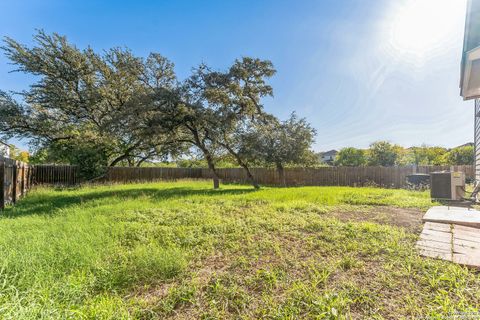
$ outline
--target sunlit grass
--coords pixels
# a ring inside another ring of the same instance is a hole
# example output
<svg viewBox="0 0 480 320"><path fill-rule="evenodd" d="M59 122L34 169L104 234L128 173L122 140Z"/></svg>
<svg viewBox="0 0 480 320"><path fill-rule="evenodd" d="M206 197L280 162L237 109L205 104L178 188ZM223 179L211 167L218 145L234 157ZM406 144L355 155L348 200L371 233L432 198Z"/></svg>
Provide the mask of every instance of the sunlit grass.
<svg viewBox="0 0 480 320"><path fill-rule="evenodd" d="M479 307L480 292L479 277L471 270L445 262L422 258L413 250L416 236L412 230L369 222L351 222L340 220L334 213L339 210L348 211L361 218L365 213L385 206L425 209L431 205L428 193L370 188L327 187L267 188L257 191L247 186L227 185L218 190L211 190L211 182L184 181L158 183L84 187L76 189L36 189L14 207L7 208L0 218L0 318L23 319L91 318L100 319L138 318L145 319L181 318L185 319L262 318L276 319L357 317L417 317L421 315L442 316L455 311L472 310Z"/></svg>

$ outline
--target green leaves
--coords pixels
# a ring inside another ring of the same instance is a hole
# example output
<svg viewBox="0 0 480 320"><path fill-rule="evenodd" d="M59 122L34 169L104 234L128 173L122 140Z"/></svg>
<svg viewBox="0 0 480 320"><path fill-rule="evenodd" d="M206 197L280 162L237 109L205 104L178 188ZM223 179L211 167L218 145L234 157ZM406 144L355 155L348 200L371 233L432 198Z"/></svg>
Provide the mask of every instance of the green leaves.
<svg viewBox="0 0 480 320"><path fill-rule="evenodd" d="M250 57L243 57L234 61L231 66L221 71L214 70L205 64L199 65L185 81L179 82L176 77L173 63L158 53L152 53L146 58L135 56L128 48L115 47L99 54L89 47L83 50L68 42L67 37L54 33L50 35L41 30L34 36L34 46L25 46L10 38L5 38L3 52L16 67L15 71L35 75L36 80L29 89L19 95L18 101L5 93L0 93L0 129L6 136L35 139L36 149L42 151L42 158L55 162L78 164L85 168L85 177L92 178L102 171L102 167L119 165L138 166L149 160L171 157L198 151L214 173L217 159L228 154L254 179L248 168L255 161L279 166L304 163L306 158L313 159L310 149L315 132L305 120L292 115L288 121L281 122L264 111L262 99L273 96L273 88L267 81L277 73L271 61Z"/></svg>
<svg viewBox="0 0 480 320"><path fill-rule="evenodd" d="M446 160L448 164L457 165L472 165L474 162L474 147L472 146L461 146L463 147L458 147L451 150L445 155Z"/></svg>
<svg viewBox="0 0 480 320"><path fill-rule="evenodd" d="M335 161L335 165L340 166L352 166L352 167L365 165L367 161L366 157L366 153L364 150L351 147L347 147L340 150L336 156Z"/></svg>
<svg viewBox="0 0 480 320"><path fill-rule="evenodd" d="M5 135L37 139L37 148L45 150L57 150L50 157L54 161L76 158L79 154L73 152L73 148L58 148L54 145L61 141L65 141L72 146L100 145L104 152L100 152L106 165L125 163L131 165L140 163L148 159L163 155L165 151L161 147L167 141L164 132L151 131L151 111L154 107L153 96L156 91L174 87L176 79L172 63L159 54L153 53L146 59L135 56L130 50L122 48L113 48L99 55L90 48L81 50L68 42L66 38L55 33L50 35L41 30L34 36L34 44L31 48L21 44L10 38L5 38L2 49L7 57L17 67L14 71L35 75L37 79L28 90L19 94L25 104L21 104L3 92L0 98L0 129ZM88 156L98 151L98 148L82 148L75 148L85 153L79 157L85 159L83 164L87 166L99 162ZM91 168L86 171L96 172L99 168Z"/></svg>

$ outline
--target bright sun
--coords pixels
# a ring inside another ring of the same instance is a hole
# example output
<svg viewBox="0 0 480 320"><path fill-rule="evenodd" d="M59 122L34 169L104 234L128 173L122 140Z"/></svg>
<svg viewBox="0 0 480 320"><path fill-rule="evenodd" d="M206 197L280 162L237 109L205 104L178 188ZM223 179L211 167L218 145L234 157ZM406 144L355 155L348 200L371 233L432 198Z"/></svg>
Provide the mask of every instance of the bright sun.
<svg viewBox="0 0 480 320"><path fill-rule="evenodd" d="M452 44L452 38L456 42L456 37L465 17L466 0L398 0L392 7L386 22L388 42L398 54L405 55L410 55L414 58L424 60L435 51L442 50Z"/></svg>

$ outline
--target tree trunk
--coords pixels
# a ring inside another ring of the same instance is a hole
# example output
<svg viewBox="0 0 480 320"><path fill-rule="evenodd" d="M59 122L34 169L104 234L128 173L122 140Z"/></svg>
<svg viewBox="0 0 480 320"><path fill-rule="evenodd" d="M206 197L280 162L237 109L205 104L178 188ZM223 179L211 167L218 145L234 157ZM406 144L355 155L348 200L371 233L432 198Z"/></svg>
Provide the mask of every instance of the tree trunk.
<svg viewBox="0 0 480 320"><path fill-rule="evenodd" d="M243 163L243 160L241 164L240 164L244 169L246 172L248 178L250 182L255 189L260 189L260 187L258 183L256 181L248 166L247 165Z"/></svg>
<svg viewBox="0 0 480 320"><path fill-rule="evenodd" d="M148 158L143 158L141 159L137 162L136 167L141 167L141 166L147 159Z"/></svg>
<svg viewBox="0 0 480 320"><path fill-rule="evenodd" d="M219 189L220 184L220 180L218 174L216 170L215 165L212 154L209 151L205 145L201 140L197 129L193 128L189 128L189 129L192 133L195 141L195 145L202 151L208 164L208 166L213 176L213 179L214 189Z"/></svg>
<svg viewBox="0 0 480 320"><path fill-rule="evenodd" d="M252 185L255 189L260 189L260 187L258 183L256 181L248 166L241 158L236 152L234 152L232 148L231 148L226 144L222 144L222 146L226 148L228 152L234 156L237 161L238 164L246 171L247 177Z"/></svg>
<svg viewBox="0 0 480 320"><path fill-rule="evenodd" d="M220 180L214 164L213 159L209 152L205 150L204 152L208 165L209 168L213 176L213 179L214 189L219 189L220 184Z"/></svg>
<svg viewBox="0 0 480 320"><path fill-rule="evenodd" d="M276 163L277 171L279 176L280 182L282 185L282 186L286 187L286 180L285 175L284 168L282 164L283 163L278 162Z"/></svg>

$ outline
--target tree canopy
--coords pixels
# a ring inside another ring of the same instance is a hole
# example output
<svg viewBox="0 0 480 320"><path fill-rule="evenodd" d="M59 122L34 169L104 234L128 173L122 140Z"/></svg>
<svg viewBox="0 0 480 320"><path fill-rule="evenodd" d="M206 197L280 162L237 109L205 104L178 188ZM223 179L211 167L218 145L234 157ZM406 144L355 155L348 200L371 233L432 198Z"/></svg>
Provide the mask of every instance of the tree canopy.
<svg viewBox="0 0 480 320"><path fill-rule="evenodd" d="M273 89L268 81L276 72L271 61L248 57L241 57L225 70L216 70L205 64L199 65L188 78L182 81L177 79L172 62L158 53L152 53L145 58L136 56L127 48L112 48L100 54L89 47L83 50L68 42L64 36L39 31L34 37L34 43L31 47L21 44L10 38L5 38L2 50L15 67L14 71L33 75L34 83L26 90L14 95L0 90L0 134L6 138L17 137L29 139L34 147L36 161L40 160L81 165L85 177L100 176L104 167L117 165L140 166L146 161L156 161L175 158L187 154L198 153L205 159L218 188L217 160L228 155L243 168L254 186L258 187L249 168L262 153L252 149L260 146L251 142L252 134L261 134L264 127L276 131L277 143L286 144L286 135L298 134L293 139L298 145L296 150L287 150L286 146L278 146L288 152L282 157L270 155L262 157L262 161L280 163L300 163L313 141L313 130L305 119L298 120L295 116L283 123L263 110L263 99L273 96Z"/></svg>
<svg viewBox="0 0 480 320"><path fill-rule="evenodd" d="M340 150L336 156L334 163L338 166L351 166L349 167L364 166L367 162L366 155L366 151L359 149L351 147L347 147Z"/></svg>
<svg viewBox="0 0 480 320"><path fill-rule="evenodd" d="M162 155L167 137L158 135L149 127L148 108L153 107L149 97L154 90L173 87L175 83L173 64L159 54L152 54L146 59L137 58L127 49L115 48L108 50L103 54L97 54L90 48L80 50L68 42L65 37L55 34L49 35L41 30L34 38L35 45L31 48L20 44L11 38L6 38L3 48L6 55L15 66L17 71L34 75L37 80L29 89L20 93L23 103L18 102L4 92L0 94L0 130L7 136L19 136L33 139L38 148L48 148L63 149L63 154L84 144L83 149L90 149L93 144L97 153L101 153L106 165L114 165L122 161L138 162L149 155Z"/></svg>
<svg viewBox="0 0 480 320"><path fill-rule="evenodd" d="M392 144L386 141L379 141L371 144L369 149L344 148L339 151L335 160L335 165L342 166L362 166L366 165L377 166L392 166L396 165L400 166L407 165L472 165L474 162L474 146L463 146L451 149L450 150L442 147L424 145L408 148L404 148L398 145Z"/></svg>
<svg viewBox="0 0 480 320"><path fill-rule="evenodd" d="M386 141L378 141L371 144L369 150L367 160L368 164L374 166L391 166L395 165L398 158L398 154L399 148L396 146Z"/></svg>
<svg viewBox="0 0 480 320"><path fill-rule="evenodd" d="M7 37L1 49L15 67L14 71L32 75L33 83L26 90L16 93L0 91L0 137L5 138L25 138L31 141L33 152L31 160L35 162L63 163L80 165L82 175L86 178L100 177L106 167L120 165L141 166L150 161L178 160L188 166L186 159L206 164L211 171L215 187L219 186L218 163L227 163L243 168L252 185L258 187L251 170L252 165L275 166L282 181L285 167L313 165L320 162L311 149L317 133L306 119L298 117L295 113L283 121L266 112L263 105L265 98L273 97L274 89L268 82L277 73L271 61L252 57L241 57L223 70L217 70L206 64L201 64L192 70L192 74L182 81L176 77L173 63L159 53L152 53L145 57L138 57L126 48L112 48L98 54L91 48L79 49L63 36L39 31L34 37L33 46L27 46ZM473 147L461 147L450 150L439 147L420 146L406 149L386 141L376 141L368 149L344 148L338 154L334 163L340 166L371 166L473 164ZM16 155L26 159L28 155L24 153Z"/></svg>
<svg viewBox="0 0 480 320"><path fill-rule="evenodd" d="M472 146L461 146L463 147L458 147L451 150L447 153L446 152L445 159L447 164L454 165L470 165L474 164L474 147Z"/></svg>

